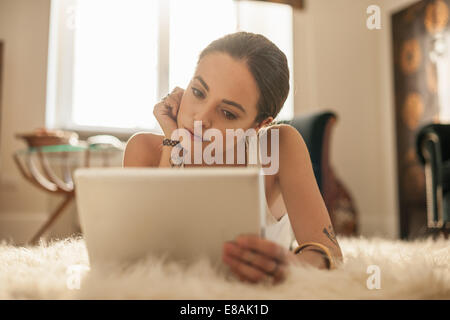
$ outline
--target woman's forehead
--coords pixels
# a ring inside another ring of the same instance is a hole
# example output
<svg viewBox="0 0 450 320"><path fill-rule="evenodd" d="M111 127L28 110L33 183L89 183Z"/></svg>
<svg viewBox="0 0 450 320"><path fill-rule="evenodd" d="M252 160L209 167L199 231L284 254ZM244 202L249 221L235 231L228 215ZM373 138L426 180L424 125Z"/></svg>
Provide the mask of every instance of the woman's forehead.
<svg viewBox="0 0 450 320"><path fill-rule="evenodd" d="M259 91L254 78L244 61L239 61L224 53L210 53L203 57L198 64L194 78L195 83L203 83L198 79L195 80L196 77L200 77L209 89L208 93L218 98L232 100L240 104L246 109L255 108L259 97Z"/></svg>

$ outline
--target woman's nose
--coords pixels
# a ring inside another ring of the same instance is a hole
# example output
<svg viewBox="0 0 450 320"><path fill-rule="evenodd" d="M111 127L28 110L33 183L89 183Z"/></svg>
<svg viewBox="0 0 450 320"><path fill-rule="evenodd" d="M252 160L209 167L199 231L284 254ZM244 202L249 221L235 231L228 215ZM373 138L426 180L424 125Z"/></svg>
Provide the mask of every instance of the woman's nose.
<svg viewBox="0 0 450 320"><path fill-rule="evenodd" d="M194 116L194 121L201 121L202 129L204 130L210 128L212 123L211 119L212 115L212 113L211 109L205 108L202 110L197 112Z"/></svg>

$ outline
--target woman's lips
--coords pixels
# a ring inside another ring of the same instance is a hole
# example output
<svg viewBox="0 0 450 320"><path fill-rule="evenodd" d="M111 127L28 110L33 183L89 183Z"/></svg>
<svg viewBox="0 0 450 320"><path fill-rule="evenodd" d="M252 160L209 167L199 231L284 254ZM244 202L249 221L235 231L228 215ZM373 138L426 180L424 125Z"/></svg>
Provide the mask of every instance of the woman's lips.
<svg viewBox="0 0 450 320"><path fill-rule="evenodd" d="M191 140L196 141L209 142L209 140L203 139L202 138L202 137L195 135L194 135L193 131L189 130L191 129L186 129L190 134L190 136Z"/></svg>

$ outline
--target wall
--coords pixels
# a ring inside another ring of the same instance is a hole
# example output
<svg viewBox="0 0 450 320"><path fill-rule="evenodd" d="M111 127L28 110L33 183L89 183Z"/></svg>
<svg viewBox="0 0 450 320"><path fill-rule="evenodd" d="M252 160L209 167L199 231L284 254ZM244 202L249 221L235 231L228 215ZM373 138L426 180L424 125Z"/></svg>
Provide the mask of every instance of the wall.
<svg viewBox="0 0 450 320"><path fill-rule="evenodd" d="M394 117L391 48L390 13L416 1L402 0L368 1L363 0L316 0L307 2L305 11L295 11L294 16L295 45L294 49L295 73L295 114L324 109L334 110L339 118L332 137L331 159L337 174L351 191L359 211L359 227L363 235L375 235L391 237L398 237L399 233L395 153ZM373 4L379 5L381 10L381 30L370 30L366 27L367 7Z"/></svg>
<svg viewBox="0 0 450 320"><path fill-rule="evenodd" d="M331 109L337 112L339 119L332 136L331 156L336 172L353 194L360 213L360 228L363 235L398 236L398 217L395 166L395 142L394 137L390 19L390 12L415 1L405 0L370 1L366 0L311 0L306 2L306 10L294 10L294 80L295 114L322 109ZM0 0L0 38L5 40L5 55L3 108L0 127L0 238L13 233L18 240L25 238L47 214L57 201L25 182L16 169L11 157L13 151L24 147L23 143L13 138L14 134L44 125L48 36L50 0ZM370 31L366 27L366 8L373 3L379 4L382 10L382 29Z"/></svg>
<svg viewBox="0 0 450 320"><path fill-rule="evenodd" d="M391 14L411 5L418 2L417 0L405 0L387 1L384 1L383 19L387 22L381 34L380 43L380 79L385 80L381 82L381 100L384 112L381 114L384 116L381 120L381 124L384 126L383 133L390 136L389 144L385 146L386 152L390 152L388 155L394 164L387 168L391 184L396 189L398 188L397 165L397 146L396 137L395 114L394 70L393 63L393 53L391 23ZM398 220L400 217L400 212L398 192L393 192L389 193L385 192L385 197L396 203L398 208ZM417 183L410 181L414 189ZM388 118L390 122L388 128L386 125ZM399 235L400 233L400 220L398 223ZM425 221L425 217L419 220ZM411 215L413 211L408 214Z"/></svg>
<svg viewBox="0 0 450 320"><path fill-rule="evenodd" d="M15 238L21 240L29 231L33 229L46 217L48 196L27 183L19 174L12 159L12 152L25 146L22 142L14 138L15 133L28 132L31 128L42 127L45 123L45 102L48 36L50 0L0 0L0 37L5 43L4 61L2 115L0 129L0 236L14 235Z"/></svg>

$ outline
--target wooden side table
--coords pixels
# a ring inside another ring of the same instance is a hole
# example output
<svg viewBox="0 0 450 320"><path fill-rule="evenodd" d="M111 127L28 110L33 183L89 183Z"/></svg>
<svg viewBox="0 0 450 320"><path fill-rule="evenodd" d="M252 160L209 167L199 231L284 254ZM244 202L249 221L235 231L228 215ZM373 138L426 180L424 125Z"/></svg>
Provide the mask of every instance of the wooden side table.
<svg viewBox="0 0 450 320"><path fill-rule="evenodd" d="M56 145L52 146L31 147L27 149L16 151L13 155L14 160L23 177L32 184L40 189L53 194L60 194L64 196L63 200L53 211L48 219L27 243L36 244L40 238L53 224L75 197L75 186L73 180L71 168L84 167L90 167L91 159L93 155L99 155L102 159L102 166L105 167L109 166L109 161L112 155L123 152L123 150L114 147L92 146ZM60 159L62 166L62 178L57 174L50 164L49 157ZM76 156L82 156L81 164L76 167L70 167L70 158Z"/></svg>

